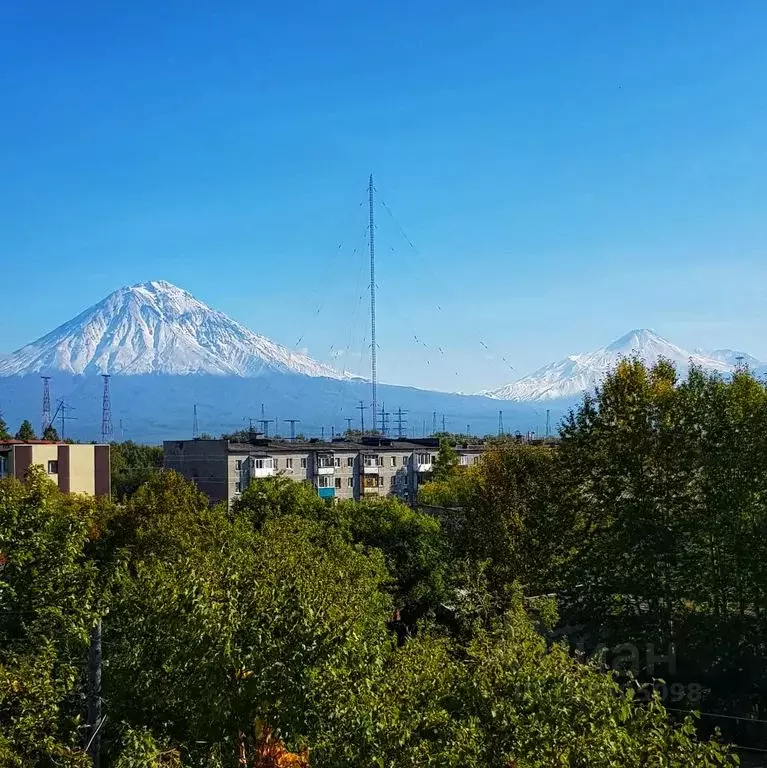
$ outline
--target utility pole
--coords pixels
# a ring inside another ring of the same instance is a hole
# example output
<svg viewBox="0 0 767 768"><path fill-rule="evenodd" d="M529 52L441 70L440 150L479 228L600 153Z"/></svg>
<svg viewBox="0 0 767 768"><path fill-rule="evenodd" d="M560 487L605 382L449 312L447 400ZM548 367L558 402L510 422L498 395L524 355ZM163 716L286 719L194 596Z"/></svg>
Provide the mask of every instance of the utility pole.
<svg viewBox="0 0 767 768"><path fill-rule="evenodd" d="M388 428L387 419L391 414L385 411L385 404L382 403L379 413L381 420L381 428L380 432L382 436L386 436Z"/></svg>
<svg viewBox="0 0 767 768"><path fill-rule="evenodd" d="M345 417L345 419L347 423L347 432L351 432L352 430L352 424L353 418L351 417Z"/></svg>
<svg viewBox="0 0 767 768"><path fill-rule="evenodd" d="M197 410L197 404L193 404L193 439L197 439L199 435L198 417Z"/></svg>
<svg viewBox="0 0 767 768"><path fill-rule="evenodd" d="M407 421L403 420L403 416L407 414L407 411L403 411L399 406L396 413L397 419L397 430L398 438L402 439L407 433Z"/></svg>
<svg viewBox="0 0 767 768"><path fill-rule="evenodd" d="M436 409L434 412L433 410L432 427L432 435L435 435L437 432L437 414Z"/></svg>
<svg viewBox="0 0 767 768"><path fill-rule="evenodd" d="M469 436L471 436L471 428L470 424L467 424L466 433Z"/></svg>
<svg viewBox="0 0 767 768"><path fill-rule="evenodd" d="M285 419L284 421L290 424L290 438L291 442L295 442L295 424L301 421L297 419Z"/></svg>
<svg viewBox="0 0 767 768"><path fill-rule="evenodd" d="M275 420L267 419L264 418L257 421L262 426L262 430L264 435L264 438L269 439L269 424Z"/></svg>
<svg viewBox="0 0 767 768"><path fill-rule="evenodd" d="M88 660L87 725L87 746L86 751L91 759L94 768L100 768L100 730L103 722L102 715L101 682L101 620L99 618L91 631Z"/></svg>
<svg viewBox="0 0 767 768"><path fill-rule="evenodd" d="M442 432L443 434L446 433L446 422L445 415L443 412L442 419Z"/></svg>
<svg viewBox="0 0 767 768"><path fill-rule="evenodd" d="M374 193L373 176L371 172L369 179L369 241L370 263L370 301L371 323L371 369L372 391L372 405L373 423L375 427L377 408L377 358L376 335L376 294L375 271L375 250Z"/></svg>
<svg viewBox="0 0 767 768"><path fill-rule="evenodd" d="M550 409L546 409L546 425L545 436L547 439L550 435Z"/></svg>
<svg viewBox="0 0 767 768"><path fill-rule="evenodd" d="M334 425L331 425L331 440L335 439L335 430Z"/></svg>
<svg viewBox="0 0 767 768"><path fill-rule="evenodd" d="M76 420L76 417L68 416L67 413L74 409L70 406L62 399L59 402L56 412L52 418L51 422L52 424L56 417L60 411L61 425L61 431L60 438L63 442L65 439L65 426L67 420Z"/></svg>
<svg viewBox="0 0 767 768"><path fill-rule="evenodd" d="M499 409L498 432L498 436L500 437L504 434L503 415L503 411Z"/></svg>
<svg viewBox="0 0 767 768"><path fill-rule="evenodd" d="M363 400L360 400L357 408L360 412L360 428L361 434L365 434L364 419L365 406ZM374 422L375 425L375 419Z"/></svg>
<svg viewBox="0 0 767 768"><path fill-rule="evenodd" d="M49 376L41 376L44 386L41 423L42 425L41 434L41 438L51 423L51 414L50 393L49 384L51 377Z"/></svg>

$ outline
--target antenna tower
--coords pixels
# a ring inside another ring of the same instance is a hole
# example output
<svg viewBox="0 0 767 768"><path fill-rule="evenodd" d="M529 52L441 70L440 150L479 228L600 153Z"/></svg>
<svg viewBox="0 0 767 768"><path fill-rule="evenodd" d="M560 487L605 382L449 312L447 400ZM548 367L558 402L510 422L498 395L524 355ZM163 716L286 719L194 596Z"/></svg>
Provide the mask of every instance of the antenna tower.
<svg viewBox="0 0 767 768"><path fill-rule="evenodd" d="M41 376L44 386L41 425L42 423L41 438L51 423L51 412L50 395L49 382L51 378L50 376Z"/></svg>
<svg viewBox="0 0 767 768"><path fill-rule="evenodd" d="M371 364L372 386L372 403L373 423L375 426L377 410L377 357L376 338L375 265L374 232L375 228L374 219L374 196L373 175L370 173L368 190L369 194L369 240L370 262L370 299L371 321Z"/></svg>
<svg viewBox="0 0 767 768"><path fill-rule="evenodd" d="M110 375L104 373L102 377L104 381L102 412L102 426L101 430L102 442L107 443L113 434L111 407L109 384Z"/></svg>
<svg viewBox="0 0 767 768"><path fill-rule="evenodd" d="M295 425L301 421L297 419L285 419L284 421L290 424L290 438L291 442L295 442Z"/></svg>
<svg viewBox="0 0 767 768"><path fill-rule="evenodd" d="M193 404L193 439L197 439L199 435L198 415L197 410L197 404Z"/></svg>
<svg viewBox="0 0 767 768"><path fill-rule="evenodd" d="M503 435L504 434L503 415L503 411L499 409L498 430L498 435L499 437Z"/></svg>
<svg viewBox="0 0 767 768"><path fill-rule="evenodd" d="M268 439L269 435L269 424L275 420L269 419L264 419L266 418L258 420L258 422L262 427L264 438Z"/></svg>
<svg viewBox="0 0 767 768"><path fill-rule="evenodd" d="M435 435L437 432L437 412L433 410L432 427L432 435Z"/></svg>
<svg viewBox="0 0 767 768"><path fill-rule="evenodd" d="M351 417L345 417L345 419L347 423L347 431L350 432L352 431L352 426L353 418Z"/></svg>
<svg viewBox="0 0 767 768"><path fill-rule="evenodd" d="M546 409L546 424L545 437L549 437L550 435L550 409Z"/></svg>

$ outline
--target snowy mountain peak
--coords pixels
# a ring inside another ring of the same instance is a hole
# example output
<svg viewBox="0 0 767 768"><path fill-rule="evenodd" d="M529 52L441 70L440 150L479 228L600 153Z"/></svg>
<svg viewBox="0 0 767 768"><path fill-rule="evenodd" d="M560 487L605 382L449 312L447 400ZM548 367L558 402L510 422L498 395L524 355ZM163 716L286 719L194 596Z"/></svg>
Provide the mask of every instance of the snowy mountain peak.
<svg viewBox="0 0 767 768"><path fill-rule="evenodd" d="M690 352L665 339L650 329L634 329L606 346L591 353L572 355L558 362L547 365L512 383L483 394L494 398L517 401L564 399L578 397L585 391L593 390L618 363L623 357L636 356L648 364L654 364L660 357L671 361L683 377L692 363L707 370L722 373L730 373L743 362L756 369L760 364L756 358L729 350L719 350L709 353L698 350Z"/></svg>
<svg viewBox="0 0 767 768"><path fill-rule="evenodd" d="M628 352L656 345L661 345L669 343L653 331L649 329L635 329L630 331L614 341L605 348L609 350L619 350Z"/></svg>
<svg viewBox="0 0 767 768"><path fill-rule="evenodd" d="M73 319L0 361L0 377L52 371L80 374L204 374L252 377L268 371L291 372L310 376L346 379L353 377L256 334L217 310L212 309L188 292L166 281L157 280L120 288Z"/></svg>

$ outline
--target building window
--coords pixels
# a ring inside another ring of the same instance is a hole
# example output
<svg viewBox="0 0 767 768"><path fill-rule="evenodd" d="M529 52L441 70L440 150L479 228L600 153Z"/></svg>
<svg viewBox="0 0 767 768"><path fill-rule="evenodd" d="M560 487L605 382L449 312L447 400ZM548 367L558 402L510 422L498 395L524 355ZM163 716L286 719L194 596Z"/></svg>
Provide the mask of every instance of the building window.
<svg viewBox="0 0 767 768"><path fill-rule="evenodd" d="M374 455L369 455L364 457L364 466L369 467L374 467L378 465L378 457Z"/></svg>
<svg viewBox="0 0 767 768"><path fill-rule="evenodd" d="M378 478L378 485L379 487L383 487L384 483L384 477L379 475Z"/></svg>
<svg viewBox="0 0 767 768"><path fill-rule="evenodd" d="M235 461L235 469L237 470L241 470L242 466L242 461L238 459L238 460Z"/></svg>
<svg viewBox="0 0 767 768"><path fill-rule="evenodd" d="M437 457L436 455L432 455L430 459L430 463L431 463L435 462Z"/></svg>
<svg viewBox="0 0 767 768"><path fill-rule="evenodd" d="M242 483L238 480L235 484L235 493L239 494L240 492L241 494L242 487Z"/></svg>
<svg viewBox="0 0 767 768"><path fill-rule="evenodd" d="M403 456L402 459L402 464L403 466L407 466L408 462L408 456Z"/></svg>
<svg viewBox="0 0 767 768"><path fill-rule="evenodd" d="M459 464L463 466L465 466L469 464L469 459L470 457L466 455L461 455L459 458Z"/></svg>
<svg viewBox="0 0 767 768"><path fill-rule="evenodd" d="M287 458L286 461L286 469L293 469L293 459L291 458Z"/></svg>
<svg viewBox="0 0 767 768"><path fill-rule="evenodd" d="M278 460L277 458L273 458L272 460L273 464L273 468L276 469L278 468Z"/></svg>
<svg viewBox="0 0 767 768"><path fill-rule="evenodd" d="M318 476L318 488L327 488L331 487L330 482L332 478L326 475Z"/></svg>
<svg viewBox="0 0 767 768"><path fill-rule="evenodd" d="M397 458L396 456L392 456L391 458L390 456L390 463L391 467L396 467L397 465Z"/></svg>
<svg viewBox="0 0 767 768"><path fill-rule="evenodd" d="M334 463L335 467L340 468L341 466L341 459L340 457L336 457L334 460Z"/></svg>
<svg viewBox="0 0 767 768"><path fill-rule="evenodd" d="M301 460L301 468L305 469L307 466L307 461L306 457L302 457Z"/></svg>
<svg viewBox="0 0 767 768"><path fill-rule="evenodd" d="M335 480L335 488L337 489L341 489L342 485L342 481L340 477L336 477Z"/></svg>
<svg viewBox="0 0 767 768"><path fill-rule="evenodd" d="M427 464L431 463L430 459L430 455L426 453L420 453L422 454L418 454L418 463L421 464Z"/></svg>
<svg viewBox="0 0 767 768"><path fill-rule="evenodd" d="M378 458L377 456L377 464L379 467L383 467L384 465L384 458L383 456L379 456Z"/></svg>
<svg viewBox="0 0 767 768"><path fill-rule="evenodd" d="M354 458L352 457L347 457L347 467L352 468L354 464Z"/></svg>
<svg viewBox="0 0 767 768"><path fill-rule="evenodd" d="M269 469L273 468L273 463L272 459L266 458L255 458L254 461L254 465L256 469L262 469L266 468Z"/></svg>
<svg viewBox="0 0 767 768"><path fill-rule="evenodd" d="M0 478L6 477L7 473L7 458L0 456Z"/></svg>
<svg viewBox="0 0 767 768"><path fill-rule="evenodd" d="M390 486L393 487L396 485L396 477L397 476L393 475L390 478Z"/></svg>
<svg viewBox="0 0 767 768"><path fill-rule="evenodd" d="M348 477L347 480L347 487L353 489L354 485L354 478L352 477Z"/></svg>
<svg viewBox="0 0 767 768"><path fill-rule="evenodd" d="M58 474L58 462L59 461L55 460L48 461L48 466L47 470L48 474Z"/></svg>
<svg viewBox="0 0 767 768"><path fill-rule="evenodd" d="M480 458L479 456L475 456L473 459L473 464L475 464L475 465L479 463Z"/></svg>

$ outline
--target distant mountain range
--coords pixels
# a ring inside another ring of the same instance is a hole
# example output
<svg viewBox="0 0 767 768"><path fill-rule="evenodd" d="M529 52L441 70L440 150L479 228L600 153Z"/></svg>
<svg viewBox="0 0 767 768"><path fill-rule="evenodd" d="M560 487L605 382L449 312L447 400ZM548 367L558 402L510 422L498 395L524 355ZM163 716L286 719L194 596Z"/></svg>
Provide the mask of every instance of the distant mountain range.
<svg viewBox="0 0 767 768"><path fill-rule="evenodd" d="M41 375L52 375L53 410L59 397L66 401L64 429L69 437L98 440L101 431L102 373L111 374L114 436L146 441L192 437L193 409L197 405L199 430L214 434L241 429L261 418L263 405L271 434L286 432L285 419L298 419L297 431L313 437L345 429L349 418L357 428L363 415L367 428L372 426L369 382L306 356L259 335L168 282L153 281L119 289L72 320L0 360L0 406L8 423L14 427L25 417L37 423L41 408ZM385 407L389 432L414 436L431 433L435 418L441 429L443 414L447 429L485 434L497 430L498 404L486 397L432 392L413 388L378 385L378 404ZM541 418L536 409L522 406L507 410L506 422L511 428L524 431L541 429ZM360 402L368 405L362 415L358 408Z"/></svg>
<svg viewBox="0 0 767 768"><path fill-rule="evenodd" d="M88 440L101 437L102 373L111 374L114 437L150 441L192 436L193 410L197 405L199 431L215 434L240 429L261 417L263 405L272 432L285 433L285 419L299 419L297 430L312 437L343 430L349 422L359 427L361 414L371 428L370 382L304 355L259 335L168 282L153 281L119 289L72 320L0 360L0 408L12 428L26 417L35 422L41 411L41 375L50 375L54 402L64 399L67 436ZM567 357L503 387L473 395L450 394L400 386L379 385L378 403L385 408L390 434L398 434L400 418L404 435L417 436L431 433L435 422L441 430L443 413L447 430L485 434L497 432L501 410L506 430L541 433L549 410L552 426L585 391L594 389L623 356L637 355L650 364L662 356L672 361L683 376L691 362L724 375L743 363L760 373L766 368L752 356L732 350L687 351L647 329L632 331L595 352ZM368 407L360 414L360 402Z"/></svg>
<svg viewBox="0 0 767 768"><path fill-rule="evenodd" d="M589 353L572 355L560 361L543 366L532 373L500 388L479 393L491 398L520 402L560 400L578 398L585 391L593 390L616 365L622 359L628 356L637 356L650 365L663 357L674 363L681 376L685 376L691 363L707 370L727 374L732 372L739 364L747 365L759 374L764 364L749 354L728 349L705 351L697 349L693 351L685 350L648 329L638 329L629 332L605 347Z"/></svg>

